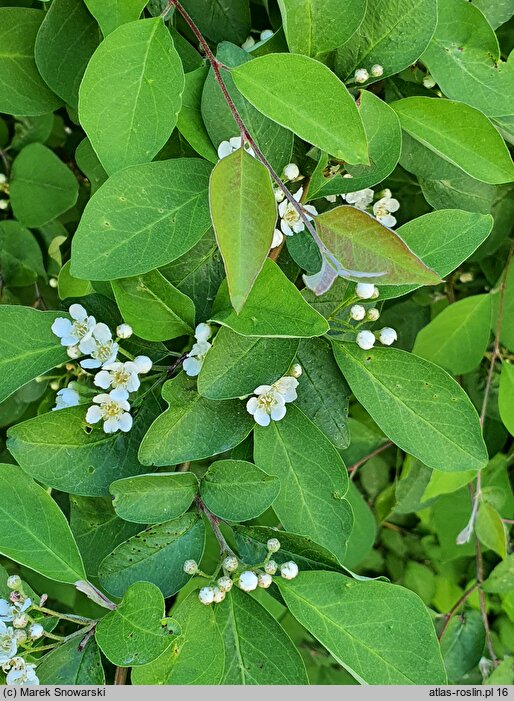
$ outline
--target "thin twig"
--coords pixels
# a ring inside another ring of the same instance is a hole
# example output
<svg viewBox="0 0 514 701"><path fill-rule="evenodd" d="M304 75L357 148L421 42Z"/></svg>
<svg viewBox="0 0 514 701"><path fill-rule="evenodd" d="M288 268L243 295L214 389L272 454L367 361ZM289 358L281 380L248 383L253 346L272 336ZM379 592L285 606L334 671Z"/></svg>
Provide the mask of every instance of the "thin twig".
<svg viewBox="0 0 514 701"><path fill-rule="evenodd" d="M438 636L439 640L443 637L452 619L457 612L461 607L474 592L478 587L480 583L477 582L466 591L464 593L457 602L452 608L449 613L445 615L445 622Z"/></svg>
<svg viewBox="0 0 514 701"><path fill-rule="evenodd" d="M392 441L388 440L381 446L365 456L348 468L348 471L351 475L351 479L353 479L357 470L370 459L378 455L384 451L392 445L393 445Z"/></svg>
<svg viewBox="0 0 514 701"><path fill-rule="evenodd" d="M174 361L167 369L167 376L170 377L177 368L181 365L188 355L188 351Z"/></svg>
<svg viewBox="0 0 514 701"><path fill-rule="evenodd" d="M126 685L127 678L128 672L128 668L122 667L116 667L114 681L114 685Z"/></svg>
<svg viewBox="0 0 514 701"><path fill-rule="evenodd" d="M219 525L221 521L220 519L209 511L199 496L195 497L195 502L199 510L205 515L211 526L219 545L221 554L235 555L233 551L228 544L220 529Z"/></svg>

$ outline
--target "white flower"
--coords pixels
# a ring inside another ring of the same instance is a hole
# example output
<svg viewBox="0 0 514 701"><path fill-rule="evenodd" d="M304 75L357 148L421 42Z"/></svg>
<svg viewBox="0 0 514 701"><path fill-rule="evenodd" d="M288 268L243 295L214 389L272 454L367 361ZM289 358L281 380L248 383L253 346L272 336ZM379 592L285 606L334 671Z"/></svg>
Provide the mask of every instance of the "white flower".
<svg viewBox="0 0 514 701"><path fill-rule="evenodd" d="M357 333L356 341L360 348L366 350L370 350L374 346L376 339L374 335L371 331L365 330Z"/></svg>
<svg viewBox="0 0 514 701"><path fill-rule="evenodd" d="M9 628L2 622L0 622L0 665L4 664L15 656L17 652L17 642L13 628L9 627Z"/></svg>
<svg viewBox="0 0 514 701"><path fill-rule="evenodd" d="M217 581L218 586L221 591L225 592L229 592L232 588L233 584L233 580L230 577L226 576L221 576Z"/></svg>
<svg viewBox="0 0 514 701"><path fill-rule="evenodd" d="M153 364L150 358L147 356L140 355L142 356L136 356L132 362L136 365L137 370L138 374L145 374L149 372L152 368Z"/></svg>
<svg viewBox="0 0 514 701"><path fill-rule="evenodd" d="M345 199L347 203L352 205L358 209L365 210L371 203L373 199L374 193L373 189L367 188L353 192L349 192L341 196Z"/></svg>
<svg viewBox="0 0 514 701"><path fill-rule="evenodd" d="M271 245L271 249L275 248L281 245L284 239L284 237L281 231L280 230L275 228L274 230L273 237Z"/></svg>
<svg viewBox="0 0 514 701"><path fill-rule="evenodd" d="M288 181L292 181L299 177L300 173L298 166L294 163L290 163L286 165L283 171L284 179Z"/></svg>
<svg viewBox="0 0 514 701"><path fill-rule="evenodd" d="M52 411L58 410L79 405L80 403L80 395L76 390L68 388L63 388L57 392L56 397L56 404Z"/></svg>
<svg viewBox="0 0 514 701"><path fill-rule="evenodd" d="M397 211L400 207L400 203L396 199L389 197L383 197L373 204L373 212L378 221L379 221L385 226L392 228L397 222L396 218L391 213Z"/></svg>
<svg viewBox="0 0 514 701"><path fill-rule="evenodd" d="M268 385L261 385L254 390L256 396L250 398L246 405L247 410L254 418L257 424L261 426L269 426L271 419L278 421L282 419L286 413L286 401L283 395L272 386Z"/></svg>
<svg viewBox="0 0 514 701"><path fill-rule="evenodd" d="M207 342L212 335L213 331L212 327L206 323L201 323L196 326L194 336L198 342Z"/></svg>
<svg viewBox="0 0 514 701"><path fill-rule="evenodd" d="M20 657L12 659L15 663L7 673L6 680L7 685L12 686L22 686L39 685L39 680L35 672L36 666L33 664L28 664Z"/></svg>
<svg viewBox="0 0 514 701"><path fill-rule="evenodd" d="M43 626L39 623L33 623L30 627L28 633L31 639L35 640L40 638L44 635L44 630Z"/></svg>
<svg viewBox="0 0 514 701"><path fill-rule="evenodd" d="M214 587L207 586L200 589L198 597L201 603L205 605L208 605L214 602Z"/></svg>
<svg viewBox="0 0 514 701"><path fill-rule="evenodd" d="M279 551L281 546L280 541L276 538L272 538L267 541L267 548L269 552L275 553Z"/></svg>
<svg viewBox="0 0 514 701"><path fill-rule="evenodd" d="M358 321L362 321L364 318L366 314L366 310L365 309L362 305L356 304L357 305L353 305L350 309L350 317L354 320Z"/></svg>
<svg viewBox="0 0 514 701"><path fill-rule="evenodd" d="M103 389L109 389L109 388L125 390L128 392L133 392L137 391L140 385L140 381L138 375L138 365L132 361L126 362L116 362L103 365L103 369L98 372L94 379L94 384Z"/></svg>
<svg viewBox="0 0 514 701"><path fill-rule="evenodd" d="M364 83L369 79L369 75L367 70L363 68L360 68L355 71L354 75L354 79L356 83L360 83L360 84Z"/></svg>
<svg viewBox="0 0 514 701"><path fill-rule="evenodd" d="M264 565L264 569L266 573L270 575L274 575L277 571L278 567L278 565L275 560L270 560Z"/></svg>
<svg viewBox="0 0 514 701"><path fill-rule="evenodd" d="M61 345L66 346L76 346L81 340L90 335L96 323L95 317L88 316L87 312L83 306L79 304L72 304L69 309L69 313L73 321L62 317L57 318L52 324L51 329L54 334L61 339Z"/></svg>
<svg viewBox="0 0 514 701"><path fill-rule="evenodd" d="M379 339L382 344L389 346L393 344L397 339L397 332L393 328L387 327L383 327L379 332Z"/></svg>
<svg viewBox="0 0 514 701"><path fill-rule="evenodd" d="M238 579L238 584L239 588L246 592L252 591L256 589L258 585L258 579L257 575L253 572L248 570L241 573Z"/></svg>
<svg viewBox="0 0 514 701"><path fill-rule="evenodd" d="M423 84L425 88L430 89L434 87L435 87L436 83L432 76L430 75L426 75L423 79Z"/></svg>
<svg viewBox="0 0 514 701"><path fill-rule="evenodd" d="M228 556L223 560L222 565L225 570L229 572L233 572L238 569L239 563L235 556Z"/></svg>
<svg viewBox="0 0 514 701"><path fill-rule="evenodd" d="M267 573L263 573L265 574L259 574L258 579L258 586L265 589L269 588L273 582L272 576Z"/></svg>
<svg viewBox="0 0 514 701"><path fill-rule="evenodd" d="M298 380L294 377L290 376L283 376L271 386L283 396L285 402L288 403L295 401L297 398L297 394L296 389L299 384ZM257 393L257 390L254 392Z"/></svg>
<svg viewBox="0 0 514 701"><path fill-rule="evenodd" d="M280 227L283 233L288 236L301 232L305 229L305 225L300 215L289 201L284 199L279 205L278 209L280 219L281 217ZM317 211L312 205L302 205L303 209L313 215L317 215ZM303 192L303 187L301 187L293 196L296 201L300 202ZM313 218L306 213L307 218L310 220Z"/></svg>
<svg viewBox="0 0 514 701"><path fill-rule="evenodd" d="M90 333L81 340L79 344L79 350L84 354L91 355L91 359L82 360L80 364L83 368L88 369L98 368L105 364L109 364L115 362L119 346L112 339L112 333L106 324L102 323L98 323L93 328Z"/></svg>
<svg viewBox="0 0 514 701"><path fill-rule="evenodd" d="M248 36L241 46L241 48L245 50L245 51L249 51L254 46L256 42L254 38L252 36Z"/></svg>
<svg viewBox="0 0 514 701"><path fill-rule="evenodd" d="M289 561L284 563L280 566L280 573L283 578L289 580L293 579L297 576L299 571L297 564L293 561Z"/></svg>
<svg viewBox="0 0 514 701"><path fill-rule="evenodd" d="M213 600L214 603L220 603L224 600L226 595L224 591L218 587L214 587L214 591Z"/></svg>
<svg viewBox="0 0 514 701"><path fill-rule="evenodd" d="M231 154L242 147L243 141L241 136L239 136L230 138L228 141L222 141L218 147L218 157L221 159ZM245 150L252 156L256 156L254 152L250 145L245 142L244 145Z"/></svg>
<svg viewBox="0 0 514 701"><path fill-rule="evenodd" d="M124 323L119 325L118 324L116 331L117 337L123 339L127 339L131 337L133 333L133 329L132 328L129 324Z"/></svg>
<svg viewBox="0 0 514 701"><path fill-rule="evenodd" d="M191 559L185 561L183 567L184 572L189 575L193 575L197 573L198 569L198 565L196 561Z"/></svg>
<svg viewBox="0 0 514 701"><path fill-rule="evenodd" d="M380 316L380 313L378 309L374 308L368 310L366 315L369 321L377 321Z"/></svg>
<svg viewBox="0 0 514 701"><path fill-rule="evenodd" d="M199 341L194 344L183 363L183 368L187 375L191 377L197 376L200 372L204 362L206 354L212 346L208 341Z"/></svg>
<svg viewBox="0 0 514 701"><path fill-rule="evenodd" d="M129 412L130 406L127 400L128 394L127 390L115 389L108 394L103 393L96 396L93 401L100 406L91 406L86 413L86 422L90 424L96 423L102 420L104 421L103 429L105 433L113 433L119 431L127 432L131 429L133 421Z"/></svg>
<svg viewBox="0 0 514 701"><path fill-rule="evenodd" d="M274 33L272 29L264 29L260 34L260 41L265 41L273 36Z"/></svg>
<svg viewBox="0 0 514 701"><path fill-rule="evenodd" d="M371 67L370 72L373 77L380 77L383 75L384 71L383 66L379 64L376 64Z"/></svg>
<svg viewBox="0 0 514 701"><path fill-rule="evenodd" d="M362 299L369 299L373 298L378 295L378 291L373 284L363 283L358 283L356 286L355 292L358 297Z"/></svg>

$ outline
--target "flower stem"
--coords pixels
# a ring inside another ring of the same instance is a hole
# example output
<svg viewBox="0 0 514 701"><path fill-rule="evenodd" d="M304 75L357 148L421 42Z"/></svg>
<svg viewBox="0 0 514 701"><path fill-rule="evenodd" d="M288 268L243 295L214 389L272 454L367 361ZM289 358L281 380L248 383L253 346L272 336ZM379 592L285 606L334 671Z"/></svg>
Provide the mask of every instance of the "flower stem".
<svg viewBox="0 0 514 701"><path fill-rule="evenodd" d="M209 522L219 545L221 554L235 555L235 554L228 544L219 527L220 519L210 512L198 495L195 499L196 504L201 513L203 513Z"/></svg>
<svg viewBox="0 0 514 701"><path fill-rule="evenodd" d="M95 622L94 619L91 619L71 614L70 615L61 613L42 606L32 605L31 609L44 613L50 616L54 617L81 625L88 626Z"/></svg>

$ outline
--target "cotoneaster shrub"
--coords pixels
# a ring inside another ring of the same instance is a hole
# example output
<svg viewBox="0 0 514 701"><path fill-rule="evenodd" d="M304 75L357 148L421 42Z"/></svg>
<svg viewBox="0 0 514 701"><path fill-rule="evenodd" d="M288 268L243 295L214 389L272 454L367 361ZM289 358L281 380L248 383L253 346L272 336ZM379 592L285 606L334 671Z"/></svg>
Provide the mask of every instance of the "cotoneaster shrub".
<svg viewBox="0 0 514 701"><path fill-rule="evenodd" d="M514 3L484 0L181 0L0 0L0 530L0 679L7 684L375 684L514 683L514 584L512 467L514 422L514 271L512 260L514 104Z"/></svg>

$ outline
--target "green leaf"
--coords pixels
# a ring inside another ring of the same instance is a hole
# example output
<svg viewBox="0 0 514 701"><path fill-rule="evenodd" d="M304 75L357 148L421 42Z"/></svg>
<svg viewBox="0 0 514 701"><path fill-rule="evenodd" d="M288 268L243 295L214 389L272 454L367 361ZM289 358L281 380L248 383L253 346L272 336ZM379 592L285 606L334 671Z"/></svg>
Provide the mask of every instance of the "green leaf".
<svg viewBox="0 0 514 701"><path fill-rule="evenodd" d="M194 473L186 472L184 473L160 473L153 475L143 475L114 481L110 487L110 491L114 498L113 505L117 515L128 521L145 524L161 523L178 517L185 513L191 504L198 489L198 482Z"/></svg>
<svg viewBox="0 0 514 701"><path fill-rule="evenodd" d="M514 553L511 553L493 569L483 586L485 591L489 593L500 594L507 594L514 589Z"/></svg>
<svg viewBox="0 0 514 701"><path fill-rule="evenodd" d="M9 558L53 580L68 583L74 583L85 578L84 566L76 544L64 515L47 491L21 472L17 466L4 464L0 466L0 475L2 486L0 493L0 553Z"/></svg>
<svg viewBox="0 0 514 701"><path fill-rule="evenodd" d="M165 341L184 335L192 335L195 317L195 310L193 302L185 295L175 288L157 269L143 275L127 278L122 278L112 282L113 291L119 308L125 322L129 323L137 335L144 339L152 341Z"/></svg>
<svg viewBox="0 0 514 701"><path fill-rule="evenodd" d="M115 596L123 596L128 587L137 582L144 581L157 585L166 598L179 591L189 580L189 576L183 572L183 565L186 559L193 559L199 562L203 554L205 537L205 527L198 514L188 513L177 519L153 526L138 533L114 549L100 564L99 575L102 585L107 591Z"/></svg>
<svg viewBox="0 0 514 701"><path fill-rule="evenodd" d="M165 613L165 603L161 591L154 585L147 582L136 582L127 589L123 598L115 610L109 612L97 625L95 635L97 643L110 662L121 667L137 666L150 663L162 654L172 643L172 638L162 623Z"/></svg>
<svg viewBox="0 0 514 701"><path fill-rule="evenodd" d="M130 677L134 685L213 685L220 684L224 675L225 657L223 640L216 622L213 607L200 604L196 591L192 593L171 611L181 630L180 636L174 637L171 647L154 662L144 666L135 668Z"/></svg>
<svg viewBox="0 0 514 701"><path fill-rule="evenodd" d="M45 15L43 11L21 7L1 7L0 12L0 44L2 48L0 59L0 112L30 116L41 115L54 111L61 103L59 98L49 89L38 71L34 57L34 49L37 33Z"/></svg>
<svg viewBox="0 0 514 701"><path fill-rule="evenodd" d="M357 582L337 573L323 572L304 572L293 581L277 580L280 591L290 611L331 654L346 669L362 684L445 684L446 676L433 624L426 608L418 596L406 589L386 583L373 581Z"/></svg>
<svg viewBox="0 0 514 701"><path fill-rule="evenodd" d="M362 350L352 343L342 344L334 344L334 355L355 396L389 438L403 450L413 455L430 468L445 471L479 470L487 464L488 458L477 413L463 389L443 370L434 364L401 350L387 348L378 348L367 351Z"/></svg>
<svg viewBox="0 0 514 701"><path fill-rule="evenodd" d="M279 0L279 6L282 18L284 30L290 52L315 57L319 54L331 51L341 46L354 34L361 24L364 18L366 7L366 0L351 0L343 5L337 0Z"/></svg>
<svg viewBox="0 0 514 701"><path fill-rule="evenodd" d="M491 216L478 215L473 212L466 212L454 209L444 210L444 209L423 215L404 224L397 231L398 235L402 238L411 250L417 255L432 269L443 278L451 272L470 256L487 237L491 231L493 220ZM388 286L380 288L380 299L386 299L396 297L406 294L417 287L413 286Z"/></svg>
<svg viewBox="0 0 514 701"><path fill-rule="evenodd" d="M514 14L514 6L511 0L472 0L473 5L479 8L485 16L492 27L496 29L509 20Z"/></svg>
<svg viewBox="0 0 514 701"><path fill-rule="evenodd" d="M463 676L477 666L481 658L485 642L485 632L480 612L467 609L461 614L452 618L441 640L441 651L450 682L459 683Z"/></svg>
<svg viewBox="0 0 514 701"><path fill-rule="evenodd" d="M100 496L109 494L109 486L115 477L119 479L148 471L138 460L139 444L160 408L156 399L150 395L135 416L133 427L129 433L106 434L100 426L87 430L85 421L86 407L83 405L45 413L11 427L8 434L8 448L24 471L34 478L53 488L79 495Z"/></svg>
<svg viewBox="0 0 514 701"><path fill-rule="evenodd" d="M85 296L94 293L94 289L90 281L82 280L73 277L69 271L70 269L70 261L67 261L59 272L58 281L58 288L59 298L62 299Z"/></svg>
<svg viewBox="0 0 514 701"><path fill-rule="evenodd" d="M25 147L16 158L13 163L10 184L10 192L11 204L15 217L23 224L28 227L40 227L54 219L68 210L76 203L78 196L78 182L69 168L49 149L38 143L33 143Z"/></svg>
<svg viewBox="0 0 514 701"><path fill-rule="evenodd" d="M298 347L297 339L276 339L240 336L227 327L222 327L217 333L212 347L207 354L198 379L198 393L210 399L220 400L236 398L251 394L256 387L263 384L272 384L286 374L294 358Z"/></svg>
<svg viewBox="0 0 514 701"><path fill-rule="evenodd" d="M297 356L298 361L302 367L303 372L299 379L298 396L296 404L303 412L327 437L337 449L344 449L348 447L350 440L348 426L348 410L350 391L335 361L330 345L320 339L306 339L301 341Z"/></svg>
<svg viewBox="0 0 514 701"><path fill-rule="evenodd" d="M270 176L263 165L242 148L220 160L211 173L209 192L211 215L218 245L222 254L227 275L228 286L231 302L236 312L240 312L267 257L272 241L277 215L277 207Z"/></svg>
<svg viewBox="0 0 514 701"><path fill-rule="evenodd" d="M324 243L345 268L370 273L369 277L358 276L357 281L377 282L382 285L395 284L437 284L440 280L439 276L414 254L396 232L384 226L369 213L348 205L344 205L332 209L316 217L316 228ZM379 274L379 278L371 274ZM348 279L354 279L348 274Z"/></svg>
<svg viewBox="0 0 514 701"><path fill-rule="evenodd" d="M104 36L106 36L123 24L137 20L140 16L143 9L148 4L148 0L84 0L86 5L91 13L98 22Z"/></svg>
<svg viewBox="0 0 514 701"><path fill-rule="evenodd" d="M93 195L100 186L106 181L108 177L96 154L91 145L89 139L85 138L79 144L75 152L75 158L77 165L86 176L89 181L91 188L91 195Z"/></svg>
<svg viewBox="0 0 514 701"><path fill-rule="evenodd" d="M38 276L46 277L41 250L37 241L31 232L16 221L1 221L0 226L0 248L1 272L4 285L11 287L22 287L34 283Z"/></svg>
<svg viewBox="0 0 514 701"><path fill-rule="evenodd" d="M260 604L251 597L234 587L223 603L215 608L216 619L224 640L226 665L222 685L283 685L308 684L306 670L300 654L287 634L275 618Z"/></svg>
<svg viewBox="0 0 514 701"><path fill-rule="evenodd" d="M504 361L502 365L500 380L498 400L498 406L501 419L504 425L512 436L514 434L514 404L512 401L514 394L514 366Z"/></svg>
<svg viewBox="0 0 514 701"><path fill-rule="evenodd" d="M351 37L345 45L338 49L336 56L336 73L345 79L352 77L355 70L359 68L370 70L373 65L377 64L382 66L384 70L383 77L397 73L415 63L426 48L434 32L437 22L437 0L373 0L367 3L366 13L357 34Z"/></svg>
<svg viewBox="0 0 514 701"><path fill-rule="evenodd" d="M350 506L344 498L348 488L348 478L345 466L336 449L306 416L293 405L288 405L286 417L278 422L273 422L267 427L256 426L254 433L255 445L255 463L269 474L274 475L280 480L280 493L272 507L285 529L309 537L335 554L339 561L344 560L345 544L352 530L353 517Z"/></svg>
<svg viewBox="0 0 514 701"><path fill-rule="evenodd" d="M200 487L200 494L204 503L209 510L221 519L236 522L249 520L257 517L272 505L280 489L280 485L278 479L265 473L253 464L242 460L221 460L213 463L202 479Z"/></svg>
<svg viewBox="0 0 514 701"><path fill-rule="evenodd" d="M427 325L419 331L413 350L415 354L439 365L455 375L466 374L479 366L489 343L491 319L491 298L489 294L468 297L448 306Z"/></svg>
<svg viewBox="0 0 514 701"><path fill-rule="evenodd" d="M156 162L128 168L112 176L95 194L88 203L73 239L71 272L75 277L94 280L111 280L145 273L178 258L197 243L210 226L208 199L208 182L210 167L204 160L187 158Z"/></svg>
<svg viewBox="0 0 514 701"><path fill-rule="evenodd" d="M37 675L41 684L48 685L87 685L96 686L105 684L105 676L98 647L93 639L89 641L83 649L79 648L79 639L75 638L60 645L55 649L44 655L37 667Z"/></svg>
<svg viewBox="0 0 514 701"><path fill-rule="evenodd" d="M202 95L205 81L208 74L208 69L205 65L185 74L185 86L182 98L182 106L178 116L177 127L180 132L197 153L212 163L217 163L218 155L212 144L202 117L201 109Z"/></svg>
<svg viewBox="0 0 514 701"><path fill-rule="evenodd" d="M372 551L377 533L377 524L374 514L353 482L351 480L346 497L352 508L354 516L354 526L347 543L347 548L344 560L344 566L353 569L358 567L364 558Z"/></svg>
<svg viewBox="0 0 514 701"><path fill-rule="evenodd" d="M60 364L68 360L65 347L61 346L59 340L51 331L51 326L56 318L63 316L60 312L43 312L28 307L0 305L0 401L3 401L15 391L31 380Z"/></svg>
<svg viewBox="0 0 514 701"><path fill-rule="evenodd" d="M325 319L306 302L296 287L272 260L266 259L263 267L241 312L237 315L231 307L226 282L222 283L213 307L212 320L230 328L237 333L246 336L256 336L292 338L320 336L327 332L329 327ZM273 295L268 294L273 289Z"/></svg>
<svg viewBox="0 0 514 701"><path fill-rule="evenodd" d="M197 393L195 380L182 373L164 384L162 395L169 405L168 409L156 419L148 431L141 444L139 455L141 462L146 465L173 465L187 461L203 459L226 451L243 441L250 431L254 423L243 402L235 400L227 401L212 401L201 396Z"/></svg>
<svg viewBox="0 0 514 701"><path fill-rule="evenodd" d="M475 531L477 537L483 545L497 553L503 560L507 555L507 548L508 546L506 529L501 517L497 510L490 504L482 501L479 507Z"/></svg>
<svg viewBox="0 0 514 701"><path fill-rule="evenodd" d="M174 47L170 34L160 17L124 23L107 36L91 58L80 87L79 98L79 113L80 121L107 173L112 174L126 166L150 162L167 141L176 123L181 104L181 97L184 87L184 76L181 61Z"/></svg>
<svg viewBox="0 0 514 701"><path fill-rule="evenodd" d="M47 84L58 96L75 109L77 109L79 87L87 65L100 41L100 35L97 24L82 2L75 0L55 0L50 6L38 32L35 47L35 58L38 70Z"/></svg>
<svg viewBox="0 0 514 701"><path fill-rule="evenodd" d="M251 31L251 20L248 2L238 0L206 0L199 6L195 0L184 0L183 4L203 34L216 43L225 40L231 41L238 44L242 44Z"/></svg>
<svg viewBox="0 0 514 701"><path fill-rule="evenodd" d="M306 56L282 53L266 55L255 59L232 70L231 74L238 89L257 109L271 119L293 131L296 135L330 154L351 164L368 162L368 149L365 131L353 98L344 85L326 66ZM309 96L308 100L298 99L298 76L301 76L302 83Z"/></svg>
<svg viewBox="0 0 514 701"><path fill-rule="evenodd" d="M480 10L465 0L447 0L439 5L437 29L427 49L421 59L445 95L454 100L461 100L478 109L490 117L514 114L514 56L505 62L500 59L500 51L497 38L492 28Z"/></svg>
<svg viewBox="0 0 514 701"><path fill-rule="evenodd" d="M418 97L410 97L390 104L398 114L402 128L415 139L441 157L459 168L469 175L483 182L497 184L509 182L514 179L514 167L508 150L502 138L486 116L474 108L462 103L438 98Z"/></svg>

